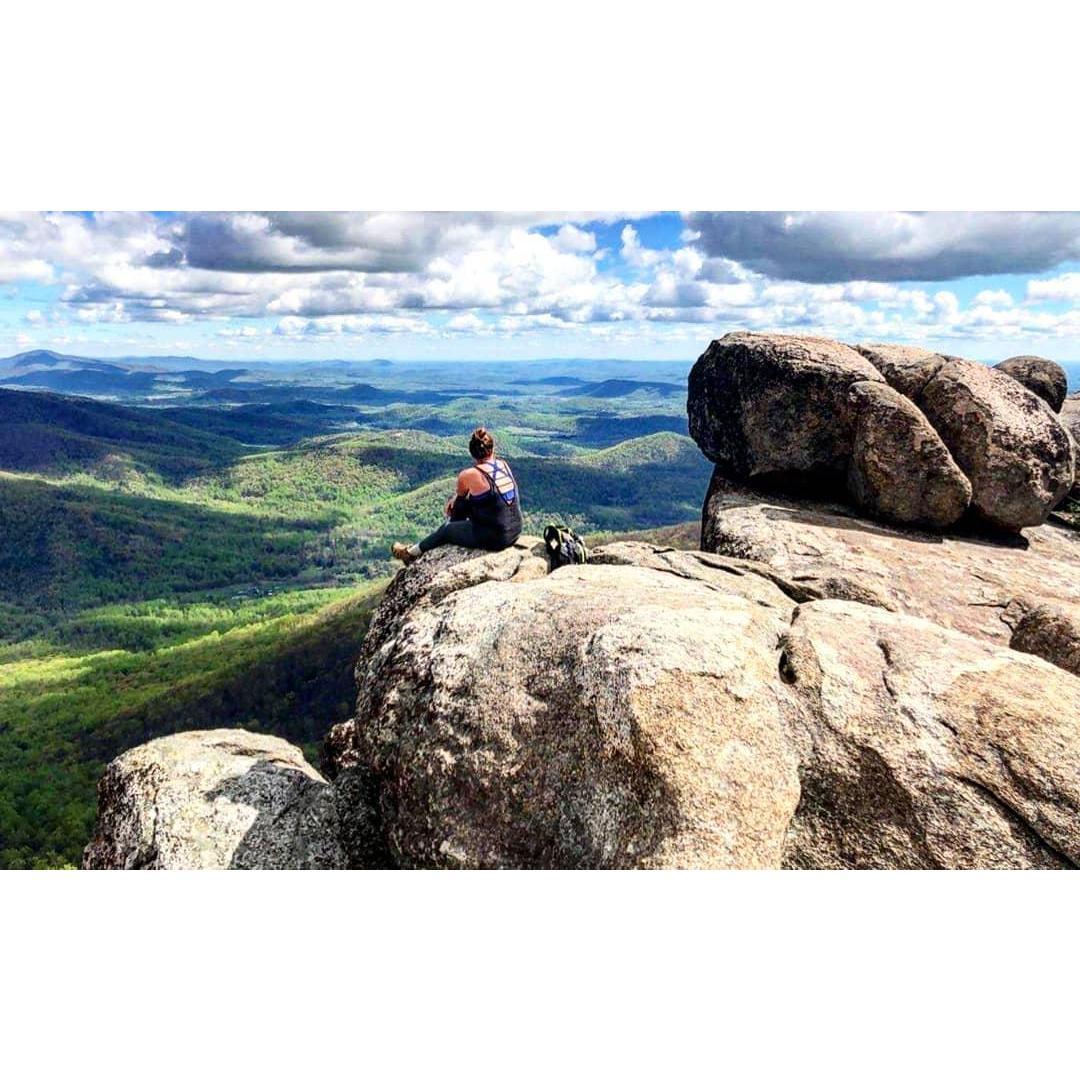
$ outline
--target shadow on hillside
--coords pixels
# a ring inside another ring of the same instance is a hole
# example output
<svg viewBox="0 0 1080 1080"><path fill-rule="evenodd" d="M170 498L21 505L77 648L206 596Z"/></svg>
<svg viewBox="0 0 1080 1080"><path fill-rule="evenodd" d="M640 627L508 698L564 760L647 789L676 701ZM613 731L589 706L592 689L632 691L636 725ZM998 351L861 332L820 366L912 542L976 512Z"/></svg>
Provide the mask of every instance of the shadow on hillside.
<svg viewBox="0 0 1080 1080"><path fill-rule="evenodd" d="M173 422L149 409L141 410L88 399L35 392L0 390L0 469L62 477L82 470L107 475L112 471L119 476L133 468L155 472L175 481L211 466L233 460L245 450L236 442Z"/></svg>
<svg viewBox="0 0 1080 1080"><path fill-rule="evenodd" d="M33 479L0 478L0 519L4 523L0 549L0 595L10 604L66 615L107 603L146 600L267 580L287 580L306 567L305 545L346 519L343 511L327 508L318 518L272 516L212 510L198 505L106 491L83 485L60 486Z"/></svg>
<svg viewBox="0 0 1080 1080"><path fill-rule="evenodd" d="M635 523L643 527L670 523L685 517L680 511L688 504L700 508L712 465L689 446L672 461L630 461L624 464L608 459L593 463L588 456L566 459L521 459L513 465L522 489L522 506L525 511L539 504L545 512L570 515L587 513L592 506L624 507L633 512Z"/></svg>
<svg viewBox="0 0 1080 1080"><path fill-rule="evenodd" d="M119 696L107 720L71 733L81 759L105 762L134 746L161 736L192 729L241 727L283 737L294 743L310 745L321 741L330 727L351 715L356 696L354 665L372 613L382 595L378 589L356 602L343 603L305 626L280 629L270 626L192 643L182 649L123 660L107 655L90 658L79 679L83 686L100 686L103 693ZM134 702L124 703L123 692L131 692ZM42 686L42 694L56 692L56 687Z"/></svg>
<svg viewBox="0 0 1080 1080"><path fill-rule="evenodd" d="M241 446L230 452L215 448L213 452L185 446L171 448L167 446L155 447L119 439L113 440L92 437L36 425L19 424L0 429L0 469L23 473L34 473L58 480L81 473L90 473L105 480L122 480L133 471L143 475L158 475L171 483L179 483L210 468L222 466L238 459L247 449Z"/></svg>
<svg viewBox="0 0 1080 1080"><path fill-rule="evenodd" d="M609 413L600 413L595 416L576 419L573 436L565 436L586 447L598 449L614 446L625 440L665 432L685 436L689 436L688 423L685 415L650 414L627 417Z"/></svg>

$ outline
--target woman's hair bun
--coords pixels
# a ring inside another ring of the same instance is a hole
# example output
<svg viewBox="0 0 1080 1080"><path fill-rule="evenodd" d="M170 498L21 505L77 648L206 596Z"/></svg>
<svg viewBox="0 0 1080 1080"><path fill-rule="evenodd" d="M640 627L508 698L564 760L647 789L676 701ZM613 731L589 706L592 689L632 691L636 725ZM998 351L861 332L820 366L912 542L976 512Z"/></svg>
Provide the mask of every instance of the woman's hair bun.
<svg viewBox="0 0 1080 1080"><path fill-rule="evenodd" d="M475 429L470 438L469 447L470 453L473 458L479 460L489 456L494 450L494 440L492 436L484 427L480 426Z"/></svg>

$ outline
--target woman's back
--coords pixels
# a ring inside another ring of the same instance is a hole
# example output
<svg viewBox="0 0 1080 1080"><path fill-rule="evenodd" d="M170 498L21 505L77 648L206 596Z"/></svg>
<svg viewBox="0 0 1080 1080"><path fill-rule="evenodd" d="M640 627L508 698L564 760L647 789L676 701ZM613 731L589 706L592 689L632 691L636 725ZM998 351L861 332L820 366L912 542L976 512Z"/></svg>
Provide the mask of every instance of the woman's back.
<svg viewBox="0 0 1080 1080"><path fill-rule="evenodd" d="M469 451L474 465L459 472L454 494L445 505L447 519L436 530L419 542L410 546L396 541L390 550L393 556L406 563L443 544L455 544L463 547L499 551L514 544L520 535L523 525L520 504L520 492L509 464L495 456L494 438L485 428L477 427L469 439Z"/></svg>
<svg viewBox="0 0 1080 1080"><path fill-rule="evenodd" d="M485 532L492 539L508 545L516 541L522 530L519 493L515 479L508 463L493 457L475 465L474 469L481 474L486 482L487 488L479 494L469 491L469 517L477 527Z"/></svg>

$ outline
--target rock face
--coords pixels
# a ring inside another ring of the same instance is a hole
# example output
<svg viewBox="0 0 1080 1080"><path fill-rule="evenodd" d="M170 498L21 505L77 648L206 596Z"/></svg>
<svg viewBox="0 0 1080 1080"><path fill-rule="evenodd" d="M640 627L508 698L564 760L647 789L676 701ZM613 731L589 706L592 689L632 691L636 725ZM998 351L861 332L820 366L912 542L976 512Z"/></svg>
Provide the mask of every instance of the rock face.
<svg viewBox="0 0 1080 1080"><path fill-rule="evenodd" d="M1064 400L1060 415L1060 421L1075 441L1080 443L1080 395L1072 395Z"/></svg>
<svg viewBox="0 0 1080 1080"><path fill-rule="evenodd" d="M785 643L781 669L800 702L801 798L785 844L785 865L805 867L894 868L1065 867L1080 863L1080 680L1046 664L911 617L849 602L824 601L801 606Z"/></svg>
<svg viewBox="0 0 1080 1080"><path fill-rule="evenodd" d="M1074 485L1066 497L1080 503L1080 395L1073 395L1065 399L1059 418L1073 442L1074 454L1077 461L1077 474L1074 478Z"/></svg>
<svg viewBox="0 0 1080 1080"><path fill-rule="evenodd" d="M734 479L825 487L843 484L852 443L853 420L848 394L851 384L862 381L882 382L882 377L869 361L847 346L825 339L734 332L712 343L692 369L689 380L688 412L690 432L704 453Z"/></svg>
<svg viewBox="0 0 1080 1080"><path fill-rule="evenodd" d="M1053 361L1036 356L1022 355L1009 358L997 364L996 368L1009 375L1047 403L1054 413L1059 413L1066 396L1067 388L1067 377L1063 368Z"/></svg>
<svg viewBox="0 0 1080 1080"><path fill-rule="evenodd" d="M726 479L807 497L835 495L845 487L856 507L883 519L944 529L956 523L969 505L992 528L1014 531L1042 523L1074 485L1076 453L1071 440L1048 406L1017 380L1053 382L1053 398L1063 387L1064 373L1050 363L1022 357L1001 370L907 346L868 344L853 349L825 339L753 334L730 334L712 343L690 373L688 405L691 434Z"/></svg>
<svg viewBox="0 0 1080 1080"><path fill-rule="evenodd" d="M779 577L800 586L812 585L818 597L852 599L927 619L986 641L1007 646L1013 629L1007 617L1015 598L1024 597L1028 606L1049 603L1080 604L1080 533L1051 523L1029 531L1011 544L992 542L973 532L949 535L895 527L861 518L844 505L800 501L773 495L766 497L715 476L703 509L701 548L766 565Z"/></svg>
<svg viewBox="0 0 1080 1080"><path fill-rule="evenodd" d="M97 833L84 854L84 869L333 869L347 865L340 842L336 801L333 790L304 759L301 751L280 739L236 730L194 731L160 738L129 751L110 763L100 783Z"/></svg>
<svg viewBox="0 0 1080 1080"><path fill-rule="evenodd" d="M1072 487L1074 476L1074 450L1067 435L1046 404L1004 373L976 363L956 360L945 364L925 386L918 398L919 406L941 436L955 460L972 484L972 505L990 524L1013 530L1043 523L1050 511Z"/></svg>
<svg viewBox="0 0 1080 1080"><path fill-rule="evenodd" d="M118 758L102 780L99 832L87 851L86 866L560 867L1040 867L1071 867L1080 863L1080 678L1002 643L1000 631L974 636L907 614L903 606L939 607L940 581L907 588L926 568L905 566L917 545L942 551L941 537L873 526L818 508L818 519L782 520L790 511L746 493L720 508L712 493L718 523L742 512L749 558L622 541L596 549L596 563L547 573L539 542L493 555L444 547L399 571L362 645L357 716L334 729L327 743L334 781L329 785L281 741L235 732L202 732L158 740ZM878 533L887 537L880 579L870 576L859 549ZM1027 616L1032 606L1015 601L1009 611ZM986 565L988 545L971 543Z"/></svg>
<svg viewBox="0 0 1080 1080"><path fill-rule="evenodd" d="M1035 655L1075 675L1080 677L1080 607L1069 610L1055 604L1040 604L1024 612L1017 621L1010 642L1012 648Z"/></svg>
<svg viewBox="0 0 1080 1080"><path fill-rule="evenodd" d="M899 612L852 601L795 599L803 584L759 562L620 542L597 550L598 565L563 568L542 579L485 581L421 604L364 645L376 665L362 677L357 717L337 737L342 763L338 780L363 775L392 864L407 867L1068 867L1080 862L1080 680L1042 661Z"/></svg>
<svg viewBox="0 0 1080 1080"><path fill-rule="evenodd" d="M861 344L854 347L882 374L887 383L905 397L915 401L928 382L947 362L943 356L918 347L886 344Z"/></svg>
<svg viewBox="0 0 1080 1080"><path fill-rule="evenodd" d="M930 423L911 402L888 384L861 381L850 386L849 395L855 418L852 449L848 466L847 487L854 504L875 516L903 523L918 523L941 529L958 522L971 501L971 485Z"/></svg>
<svg viewBox="0 0 1080 1080"><path fill-rule="evenodd" d="M361 676L358 712L345 762L373 779L379 822L394 862L403 867L717 867L778 865L787 824L798 799L796 763L781 717L782 686L775 677L776 645L795 605L773 584L753 573L732 573L689 559L677 572L620 564L563 568L540 580L489 580L418 606L397 624L373 625L364 649L371 662Z"/></svg>

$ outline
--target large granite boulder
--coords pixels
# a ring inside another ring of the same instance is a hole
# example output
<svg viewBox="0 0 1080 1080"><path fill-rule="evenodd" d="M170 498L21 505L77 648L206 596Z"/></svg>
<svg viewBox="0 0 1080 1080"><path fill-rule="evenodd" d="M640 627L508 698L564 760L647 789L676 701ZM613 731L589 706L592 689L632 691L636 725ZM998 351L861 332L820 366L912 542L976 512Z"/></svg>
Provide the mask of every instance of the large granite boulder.
<svg viewBox="0 0 1080 1080"><path fill-rule="evenodd" d="M160 738L130 750L110 763L99 783L98 830L84 853L84 869L334 869L347 865L340 841L336 793L306 761L299 749L278 738L236 730L190 731Z"/></svg>
<svg viewBox="0 0 1080 1080"><path fill-rule="evenodd" d="M1067 391L1067 375L1063 368L1052 360L1030 355L1021 355L1009 358L995 365L997 369L1004 372L1016 380L1047 403L1053 412L1060 413Z"/></svg>
<svg viewBox="0 0 1080 1080"><path fill-rule="evenodd" d="M855 346L856 350L867 359L882 375L887 383L905 397L915 400L929 381L947 362L944 356L916 346L870 343Z"/></svg>
<svg viewBox="0 0 1080 1080"><path fill-rule="evenodd" d="M999 370L912 346L867 343L853 349L828 339L734 332L712 343L695 365L689 379L688 410L691 434L725 477L766 490L787 491L805 496L836 495L845 487L857 507L882 519L938 528L953 526L969 504L985 524L1011 531L1042 523L1073 487L1076 455L1074 444L1047 404L1017 380L1028 381L1060 407L1065 375L1056 365L1031 358L1014 358Z"/></svg>
<svg viewBox="0 0 1080 1080"><path fill-rule="evenodd" d="M1075 442L1080 443L1080 394L1073 394L1064 400L1060 414L1060 421L1073 438Z"/></svg>
<svg viewBox="0 0 1080 1080"><path fill-rule="evenodd" d="M785 866L814 868L1063 868L1080 864L1080 680L1040 660L901 614L848 602L822 601L801 606L784 644L780 670L801 707L799 723L801 796L785 845Z"/></svg>
<svg viewBox="0 0 1080 1080"><path fill-rule="evenodd" d="M1072 440L1077 464L1077 473L1074 477L1074 484L1064 501L1071 500L1080 504L1080 395L1071 395L1064 400L1059 417L1060 421Z"/></svg>
<svg viewBox="0 0 1080 1080"><path fill-rule="evenodd" d="M731 333L713 342L695 364L689 378L688 409L690 433L706 455L733 479L810 488L842 487L852 446L853 419L848 390L854 382L884 380L872 364L851 348L828 339L751 333Z"/></svg>
<svg viewBox="0 0 1080 1080"><path fill-rule="evenodd" d="M1045 603L1029 606L1020 597L1016 605L1019 609L1010 643L1012 648L1038 656L1076 676L1080 676L1080 605L1067 608L1059 604Z"/></svg>
<svg viewBox="0 0 1080 1080"><path fill-rule="evenodd" d="M331 786L281 741L227 730L168 737L129 752L111 765L102 783L100 828L86 855L86 866L619 867L1071 867L1080 862L1080 678L1006 645L988 623L1030 613L1031 602L972 599L1003 594L1009 569L989 554L996 550L1031 559L1028 581L1055 587L1054 553L1075 568L1078 541L1037 529L1027 551L866 524L836 509L816 507L812 514L746 494L721 506L719 488L711 496L718 533L742 514L743 551L733 556L624 541L597 548L595 563L550 572L531 543L496 554L441 548L398 572L360 650L358 714L326 740L334 778ZM965 625L966 634L906 613L916 607ZM932 577L929 556L959 568Z"/></svg>
<svg viewBox="0 0 1080 1080"><path fill-rule="evenodd" d="M762 494L730 483L717 473L710 488L703 511L701 548L768 567L781 579L800 585L812 585L820 597L856 600L928 619L986 641L1008 646L1013 627L1011 604L1022 596L1030 607L1043 603L1080 604L1080 532L1052 523L1028 530L1010 543L993 542L972 531L946 535L867 520L845 506Z"/></svg>
<svg viewBox="0 0 1080 1080"><path fill-rule="evenodd" d="M874 516L902 523L922 524L935 528L946 528L959 520L971 501L971 485L930 423L910 401L886 383L858 381L848 389L855 419L851 456L848 464L847 487L854 504Z"/></svg>
<svg viewBox="0 0 1080 1080"><path fill-rule="evenodd" d="M916 402L939 434L955 460L972 484L972 506L990 524L1010 531L1041 524L1073 486L1075 465L1073 443L1046 403L1004 373L974 362L955 360L944 365L922 390Z"/></svg>
<svg viewBox="0 0 1080 1080"><path fill-rule="evenodd" d="M541 579L481 582L417 605L400 621L373 624L365 645L357 715L347 739L334 735L343 755L340 781L359 770L374 795L377 820L395 864L404 867L720 867L780 865L785 831L799 797L796 762L781 715L784 686L776 677L776 647L795 605L780 589L761 576L695 563L676 573L630 564L625 546L617 564L564 567Z"/></svg>
<svg viewBox="0 0 1080 1080"><path fill-rule="evenodd" d="M1039 660L899 612L849 600L793 600L798 575L786 576L750 560L623 542L597 549L598 565L562 568L544 579L484 581L415 607L383 640L368 640L375 666L364 675L339 779L363 774L392 864L407 867L1068 867L1080 860L1080 680Z"/></svg>

